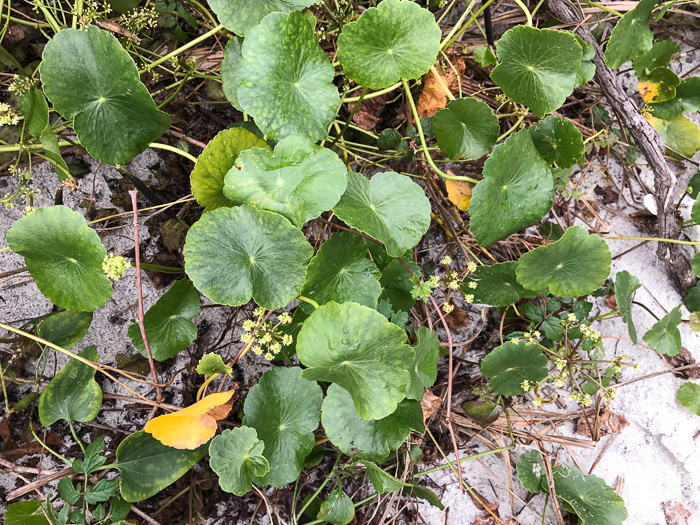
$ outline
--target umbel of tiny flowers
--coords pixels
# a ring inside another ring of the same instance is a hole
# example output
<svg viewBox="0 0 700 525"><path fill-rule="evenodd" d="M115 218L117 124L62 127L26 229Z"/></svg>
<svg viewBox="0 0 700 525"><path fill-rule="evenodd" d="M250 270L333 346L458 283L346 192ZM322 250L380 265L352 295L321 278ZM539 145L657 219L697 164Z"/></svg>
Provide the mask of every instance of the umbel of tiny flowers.
<svg viewBox="0 0 700 525"><path fill-rule="evenodd" d="M110 254L104 258L102 265L103 270L108 277L114 280L118 280L125 272L128 267L126 260L124 257L113 254Z"/></svg>
<svg viewBox="0 0 700 525"><path fill-rule="evenodd" d="M244 332L241 336L241 341L249 345L251 350L257 355L263 355L266 359L271 360L275 358L280 352L283 346L289 346L293 341L291 334L284 334L277 331L278 327L290 324L292 320L291 314L285 312L278 316L277 322L264 319L265 309L261 307L257 307L253 313L257 320L247 319L242 325Z"/></svg>

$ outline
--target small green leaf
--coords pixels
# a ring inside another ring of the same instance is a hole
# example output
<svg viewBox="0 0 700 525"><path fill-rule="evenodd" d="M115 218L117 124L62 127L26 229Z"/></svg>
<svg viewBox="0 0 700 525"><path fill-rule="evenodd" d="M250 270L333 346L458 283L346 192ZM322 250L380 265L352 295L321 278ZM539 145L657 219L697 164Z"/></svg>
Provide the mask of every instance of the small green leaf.
<svg viewBox="0 0 700 525"><path fill-rule="evenodd" d="M695 276L700 278L700 252L697 252L691 261L691 267ZM698 209L697 212L700 213L700 205L698 205ZM692 207L695 208L695 206Z"/></svg>
<svg viewBox="0 0 700 525"><path fill-rule="evenodd" d="M81 494L80 490L77 490L73 484L70 478L67 477L60 480L57 487L59 492L60 497L70 505L74 505L80 498Z"/></svg>
<svg viewBox="0 0 700 525"><path fill-rule="evenodd" d="M502 144L496 147L484 165L483 178L474 188L469 210L472 218L470 228L480 246L488 247L512 234L537 223L551 209L554 187L554 181L549 167L539 154L527 130L523 130L512 135Z"/></svg>
<svg viewBox="0 0 700 525"><path fill-rule="evenodd" d="M181 279L172 285L145 314L144 321L145 329L153 359L161 361L174 357L179 352L189 346L197 338L197 328L193 320L200 313L200 299L196 289L188 279ZM128 334L133 344L145 358L147 354L138 323L132 323L128 329Z"/></svg>
<svg viewBox="0 0 700 525"><path fill-rule="evenodd" d="M339 483L329 494L323 502L317 515L317 519L326 521L335 525L347 525L352 522L355 516L354 504L347 494L342 489Z"/></svg>
<svg viewBox="0 0 700 525"><path fill-rule="evenodd" d="M250 391L245 402L243 424L256 430L258 438L265 443L263 455L269 462L270 469L267 475L253 479L256 484L279 488L297 479L303 467L304 460L314 447L315 443L314 432L318 426L323 394L319 384L303 379L300 367L279 367L265 372L257 383Z"/></svg>
<svg viewBox="0 0 700 525"><path fill-rule="evenodd" d="M49 123L49 107L43 94L39 89L32 87L27 92L22 99L20 104L23 117L28 124L27 127L28 132L35 138L39 138L46 127Z"/></svg>
<svg viewBox="0 0 700 525"><path fill-rule="evenodd" d="M688 292L684 298L683 302L686 306L690 312L700 312L700 283L696 283Z"/></svg>
<svg viewBox="0 0 700 525"><path fill-rule="evenodd" d="M76 459L72 465L74 472L81 474L90 474L98 470L103 465L106 463L107 458L101 455L102 451L106 448L106 444L104 442L104 436L100 436L94 440L86 447L83 459Z"/></svg>
<svg viewBox="0 0 700 525"><path fill-rule="evenodd" d="M656 322L648 332L643 336L643 340L650 346L662 354L673 356L678 355L681 351L681 336L678 327L682 319L680 307L676 307L660 320Z"/></svg>
<svg viewBox="0 0 700 525"><path fill-rule="evenodd" d="M481 373L490 379L489 384L492 390L498 394L510 396L523 394L525 390L521 386L524 381L537 382L545 378L548 372L547 365L548 359L536 345L530 344L518 344L508 341L495 349L485 357L481 365Z"/></svg>
<svg viewBox="0 0 700 525"><path fill-rule="evenodd" d="M401 142L403 137L399 132L392 128L388 128L381 131L377 140L377 145L380 149L385 151L390 150L395 150Z"/></svg>
<svg viewBox="0 0 700 525"><path fill-rule="evenodd" d="M69 349L79 343L87 333L91 324L93 317L93 312L75 312L67 310L53 314L41 322L37 328L37 335L42 338L64 349Z"/></svg>
<svg viewBox="0 0 700 525"><path fill-rule="evenodd" d="M204 355L200 360L196 369L196 373L205 375L207 378L217 374L225 374L230 377L232 374L232 368L224 363L220 355L214 353L210 353Z"/></svg>
<svg viewBox="0 0 700 525"><path fill-rule="evenodd" d="M316 218L336 205L345 191L347 183L347 170L342 160L331 150L318 146L298 137L287 137L279 142L272 153L265 149L254 148L241 152L234 167L229 170L224 181L224 195L235 204L249 204L259 209L276 212L287 218L291 223L300 228L308 221Z"/></svg>
<svg viewBox="0 0 700 525"><path fill-rule="evenodd" d="M544 320L541 327L545 335L549 340L554 341L561 341L564 332L563 327L561 320L557 317L553 316L545 319Z"/></svg>
<svg viewBox="0 0 700 525"><path fill-rule="evenodd" d="M700 77L690 77L681 79L680 83L675 89L676 96L672 99L656 104L650 104L653 116L661 119L672 120L682 115L685 110L692 113L700 110Z"/></svg>
<svg viewBox="0 0 700 525"><path fill-rule="evenodd" d="M652 72L656 68L668 66L672 56L680 51L680 47L674 40L659 40L653 44L649 51L634 58L633 65L636 76L641 79Z"/></svg>
<svg viewBox="0 0 700 525"><path fill-rule="evenodd" d="M391 451L397 449L406 439L412 430L422 433L424 431L422 410L419 402L414 400L404 400L399 403L397 409L391 414L380 420L367 420L360 417L355 410L352 398L348 392L336 384L331 384L322 405L322 423L328 439L346 455L355 456L372 461L383 461Z"/></svg>
<svg viewBox="0 0 700 525"><path fill-rule="evenodd" d="M615 69L619 68L624 62L631 60L651 50L653 45L653 34L649 27L649 17L658 0L640 0L634 9L626 13L615 26L612 32L605 51L605 61L608 66Z"/></svg>
<svg viewBox="0 0 700 525"><path fill-rule="evenodd" d="M584 145L582 135L573 123L555 115L549 115L543 120L529 128L534 145L541 156L550 164L556 163L559 168L570 168L582 158L584 151Z"/></svg>
<svg viewBox="0 0 700 525"><path fill-rule="evenodd" d="M130 55L113 35L90 24L83 30L63 29L49 41L43 51L40 71L44 91L56 110L65 118L73 121L73 126L82 144L93 158L110 165L127 163L135 156L143 151L169 128L170 120L167 114L157 109L146 87L141 83L136 65Z"/></svg>
<svg viewBox="0 0 700 525"><path fill-rule="evenodd" d="M373 486L378 493L393 492L401 489L403 496L416 496L427 501L427 502L443 511L444 507L435 493L429 489L416 485L405 483L385 471L375 464L367 462L362 462L367 469L368 475Z"/></svg>
<svg viewBox="0 0 700 525"><path fill-rule="evenodd" d="M120 497L111 499L110 504L109 517L113 520L117 522L125 520L131 510L131 505L122 498ZM127 525L125 524L119 524L113 524L116 525Z"/></svg>
<svg viewBox="0 0 700 525"><path fill-rule="evenodd" d="M417 332L418 343L414 348L415 354L415 360L411 371L411 382L406 392L406 397L409 399L422 400L424 393L424 389L430 387L435 383L437 376L437 367L440 349L440 343L437 335L431 330L425 327L420 327Z"/></svg>
<svg viewBox="0 0 700 525"><path fill-rule="evenodd" d="M376 173L371 180L351 171L348 175L347 190L333 210L339 218L352 227L380 241L384 244L389 255L399 257L417 244L426 232L430 224L430 204L422 188L407 177L391 172Z"/></svg>
<svg viewBox="0 0 700 525"><path fill-rule="evenodd" d="M82 215L65 206L53 206L38 209L30 215L26 215L15 222L6 234L7 243L12 250L24 257L26 266L41 292L58 307L76 311L92 311L102 306L111 298L112 290L111 282L105 275L102 268L102 263L107 253L96 232L89 227Z"/></svg>
<svg viewBox="0 0 700 525"><path fill-rule="evenodd" d="M138 431L123 440L117 449L116 457L117 461L113 466L120 471L120 491L123 498L128 502L136 502L148 499L179 479L207 453L208 444L203 445L196 449L192 450L170 448L162 444L145 431Z"/></svg>
<svg viewBox="0 0 700 525"><path fill-rule="evenodd" d="M635 291L641 287L641 284L637 278L625 270L616 274L615 281L615 296L618 308L620 312L623 321L627 326L630 337L633 343L637 345L637 336L631 311L632 299Z"/></svg>
<svg viewBox="0 0 700 525"><path fill-rule="evenodd" d="M497 44L497 53L500 64L491 72L491 77L501 88L505 94L516 102L526 105L541 118L560 107L576 86L577 74L581 64L582 49L572 33L549 29L540 29L520 25L506 31Z"/></svg>
<svg viewBox="0 0 700 525"><path fill-rule="evenodd" d="M603 284L610 272L611 254L606 242L598 235L589 235L583 227L574 226L567 229L561 239L554 243L534 249L521 257L516 270L517 281L527 289L540 290L548 287L551 293L557 296L579 297L590 294Z"/></svg>
<svg viewBox="0 0 700 525"><path fill-rule="evenodd" d="M35 500L31 500L22 502L9 504L5 515L6 525L50 525L46 518L39 501Z"/></svg>
<svg viewBox="0 0 700 525"><path fill-rule="evenodd" d="M686 382L678 389L677 396L678 401L692 413L696 415L700 416L700 385L690 382Z"/></svg>
<svg viewBox="0 0 700 525"><path fill-rule="evenodd" d="M475 48L473 53L474 59L477 63L484 67L493 66L497 64L497 60L495 55L493 51L490 46L480 45Z"/></svg>
<svg viewBox="0 0 700 525"><path fill-rule="evenodd" d="M379 298L379 302L383 301L388 301L395 312L401 311L408 312L415 305L415 300L411 294L414 284L411 280L412 274L400 261L393 259L388 259L391 261L382 271L380 282L382 288L382 292ZM414 262L404 259L404 261L415 273L421 274L420 268ZM377 245L377 248L386 254L385 250ZM378 260L375 255L375 262Z"/></svg>
<svg viewBox="0 0 700 525"><path fill-rule="evenodd" d="M441 149L452 159L466 158L471 159L477 159L488 153L496 142L498 138L500 130L498 119L487 104L474 98L455 99L448 103L447 107L438 111L433 120L433 126L436 138Z"/></svg>
<svg viewBox="0 0 700 525"><path fill-rule="evenodd" d="M295 11L288 14L276 12L268 15L247 34L242 49L242 57L237 69L239 84L237 95L240 106L253 117L260 128L268 137L278 141L286 137L294 135L316 142L326 137L328 127L334 118L339 101L338 89L332 83L335 72L326 54L319 45L313 31L302 13Z"/></svg>
<svg viewBox="0 0 700 525"><path fill-rule="evenodd" d="M402 78L407 80L416 79L428 72L435 62L440 48L441 31L432 13L413 2L406 0L384 0L376 7L372 7L363 12L359 19L344 26L337 43L337 58L342 66L345 76L361 85L371 89L382 89L398 82Z"/></svg>
<svg viewBox="0 0 700 525"><path fill-rule="evenodd" d="M266 142L249 131L241 128L232 128L221 131L210 141L198 159L190 179L193 194L200 205L210 211L219 207L227 207L234 206L233 202L224 195L224 179L228 171L233 167L242 151L255 147L270 150Z"/></svg>
<svg viewBox="0 0 700 525"><path fill-rule="evenodd" d="M406 342L406 334L402 329L392 324L377 311L355 303L338 304L331 302L315 310L303 326L298 336L297 353L302 364L307 367L303 374L306 379L334 382L349 392L359 415L364 419L382 419L395 411L399 403L404 397L411 378L409 371L415 360L415 352Z"/></svg>
<svg viewBox="0 0 700 525"><path fill-rule="evenodd" d="M88 422L96 417L101 407L102 401L102 390L94 379L95 369L75 359L71 358L69 362L58 372L45 388L39 400L39 417L42 425L48 426L61 419L68 421ZM95 346L89 346L77 355L81 357L97 363L99 358Z"/></svg>
<svg viewBox="0 0 700 525"><path fill-rule="evenodd" d="M692 157L700 148L700 129L691 121L684 116L680 116L667 120L651 116L646 118L652 126L656 129L666 145L681 154L687 157Z"/></svg>
<svg viewBox="0 0 700 525"><path fill-rule="evenodd" d="M304 235L285 218L275 213L258 210L249 206L234 208L220 208L207 213L189 229L184 249L186 270L194 285L205 295L217 303L235 306L245 304L252 298L262 307L272 310L284 307L302 291L307 267L313 252Z"/></svg>
<svg viewBox="0 0 700 525"><path fill-rule="evenodd" d="M232 430L227 429L213 439L209 447L210 461L210 466L219 477L219 484L224 491L241 496L251 491L253 478L264 476L269 470L268 460L262 455L265 445L257 436L255 429L243 426Z"/></svg>
<svg viewBox="0 0 700 525"><path fill-rule="evenodd" d="M535 494L541 492L541 485L545 470L538 450L531 450L521 455L516 465L516 470L518 479L527 490Z"/></svg>
<svg viewBox="0 0 700 525"><path fill-rule="evenodd" d="M375 264L368 257L368 247L363 239L351 233L343 232L332 235L321 247L309 265L306 277L306 282L301 295L311 298L321 305L331 301L341 303L351 301L373 308L377 307L377 299L383 291L379 281L380 273Z"/></svg>
<svg viewBox="0 0 700 525"><path fill-rule="evenodd" d="M511 261L503 263L498 263L491 266L485 265L479 266L474 273L467 275L461 288L463 293L474 295L473 304L486 304L498 307L504 307L518 302L521 298L534 297L539 293L524 289L517 281L516 276L517 261ZM476 283L476 287L472 288L468 283Z"/></svg>
<svg viewBox="0 0 700 525"><path fill-rule="evenodd" d="M595 47L590 43L586 42L580 37L574 33L574 35L582 51L582 55L581 62L578 69L575 87L578 87L586 84L595 77L596 68L592 61L595 55Z"/></svg>
<svg viewBox="0 0 700 525"><path fill-rule="evenodd" d="M273 12L288 13L308 7L315 3L314 0L211 0L210 5L220 22L228 29L241 36L245 36L251 29L257 25L269 14Z"/></svg>
<svg viewBox="0 0 700 525"><path fill-rule="evenodd" d="M111 481L103 478L94 485L89 487L84 497L85 502L90 505L94 505L108 500L115 495L118 488L119 482L116 480Z"/></svg>

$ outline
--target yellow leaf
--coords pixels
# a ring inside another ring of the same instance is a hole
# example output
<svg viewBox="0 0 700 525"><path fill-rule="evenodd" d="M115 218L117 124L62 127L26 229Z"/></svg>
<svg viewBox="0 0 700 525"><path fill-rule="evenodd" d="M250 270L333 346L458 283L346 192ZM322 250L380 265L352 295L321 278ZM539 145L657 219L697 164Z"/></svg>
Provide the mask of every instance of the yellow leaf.
<svg viewBox="0 0 700 525"><path fill-rule="evenodd" d="M446 179L445 182L449 200L458 207L461 211L468 211L474 185L466 181Z"/></svg>
<svg viewBox="0 0 700 525"><path fill-rule="evenodd" d="M196 403L173 413L160 416L148 422L143 429L163 444L172 448L193 450L212 439L216 433L217 427L217 420L225 419L232 407L231 399L235 391L216 393L205 397Z"/></svg>

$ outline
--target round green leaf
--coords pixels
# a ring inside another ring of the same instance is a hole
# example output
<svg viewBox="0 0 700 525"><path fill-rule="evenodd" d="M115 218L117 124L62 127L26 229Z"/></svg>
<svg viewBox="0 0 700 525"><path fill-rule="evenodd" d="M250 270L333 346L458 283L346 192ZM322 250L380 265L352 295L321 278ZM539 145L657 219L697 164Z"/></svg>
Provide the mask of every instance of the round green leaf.
<svg viewBox="0 0 700 525"><path fill-rule="evenodd" d="M338 39L337 57L342 66L345 76L370 89L382 89L398 82L402 76L405 79L416 79L427 73L435 62L440 48L441 31L432 14L428 10L409 0L384 0L375 8L368 8L358 20L345 25Z"/></svg>
<svg viewBox="0 0 700 525"><path fill-rule="evenodd" d="M243 426L231 430L227 429L213 439L209 447L210 461L210 466L219 477L219 484L224 491L240 496L244 495L251 490L253 478L264 476L269 470L268 460L262 455L265 445L257 436L255 429Z"/></svg>
<svg viewBox="0 0 700 525"><path fill-rule="evenodd" d="M379 298L379 302L384 300L389 302L394 312L402 311L407 312L412 308L416 301L411 294L414 284L411 280L412 274L399 260L392 260L382 271L382 275L380 281L382 288L382 293ZM409 260L404 259L404 261L413 271L413 273L420 273L420 269L417 264ZM387 252L377 245L385 255ZM413 256L409 252L409 258ZM375 256L375 262L378 260Z"/></svg>
<svg viewBox="0 0 700 525"><path fill-rule="evenodd" d="M631 312L632 299L635 291L642 286L638 279L627 271L623 270L615 275L615 296L619 311L623 321L627 326L630 337L633 343L637 345L637 336Z"/></svg>
<svg viewBox="0 0 700 525"><path fill-rule="evenodd" d="M700 277L700 252L699 252L694 255L694 256L690 263L694 274L696 277ZM698 211L700 212L700 204L698 207ZM695 208L695 205L692 207Z"/></svg>
<svg viewBox="0 0 700 525"><path fill-rule="evenodd" d="M436 333L425 327L420 327L417 332L418 343L414 348L415 354L415 358L413 366L411 370L411 382L405 396L409 399L422 400L424 393L424 388L429 388L434 384L437 377L437 367L440 349L440 343Z"/></svg>
<svg viewBox="0 0 700 525"><path fill-rule="evenodd" d="M604 283L610 272L611 254L606 242L598 235L589 235L583 227L574 226L567 229L561 239L554 243L532 250L520 258L516 272L518 282L527 289L540 290L548 287L551 293L558 296L578 297L588 295Z"/></svg>
<svg viewBox="0 0 700 525"><path fill-rule="evenodd" d="M146 87L141 83L136 65L128 53L113 35L91 25L82 30L63 29L45 45L40 70L44 92L59 113L67 119L72 119L74 129L83 145L92 157L107 164L124 164L143 151L169 128L170 120L167 114L157 109Z"/></svg>
<svg viewBox="0 0 700 525"><path fill-rule="evenodd" d="M527 490L535 494L541 492L541 485L545 470L540 454L537 450L531 450L521 455L516 465L516 470L518 479Z"/></svg>
<svg viewBox="0 0 700 525"><path fill-rule="evenodd" d="M27 501L9 504L5 515L6 525L50 525L41 507L40 501L35 500Z"/></svg>
<svg viewBox="0 0 700 525"><path fill-rule="evenodd" d="M498 138L500 130L498 119L487 104L474 98L465 98L451 101L446 108L439 110L433 119L433 125L435 136L440 147L450 159L458 159L462 157L469 159L479 158L488 153L496 142Z"/></svg>
<svg viewBox="0 0 700 525"><path fill-rule="evenodd" d="M581 48L572 33L549 29L541 29L519 25L505 32L497 44L497 55L500 62L492 72L491 77L512 100L526 105L541 118L546 114L559 108L574 89L583 54Z"/></svg>
<svg viewBox="0 0 700 525"><path fill-rule="evenodd" d="M139 431L128 436L119 446L116 453L116 463L112 466L120 471L119 487L122 497L127 501L132 503L148 499L176 481L198 462L207 453L208 443L193 450L171 448L164 445L144 431Z"/></svg>
<svg viewBox="0 0 700 525"><path fill-rule="evenodd" d="M672 56L680 51L680 47L674 40L660 40L654 43L652 47L648 52L636 57L633 61L633 66L637 77L642 78L650 73L657 68L668 66Z"/></svg>
<svg viewBox="0 0 700 525"><path fill-rule="evenodd" d="M351 233L344 232L332 235L321 247L309 265L307 272L306 283L301 294L310 298L321 304L333 301L340 303L351 301L373 308L377 306L377 300L382 290L379 281L380 273L375 264L369 259L367 245L363 239Z"/></svg>
<svg viewBox="0 0 700 525"><path fill-rule="evenodd" d="M233 167L242 151L255 147L270 150L266 142L249 131L239 128L232 128L221 131L210 141L198 159L190 179L193 194L199 204L209 211L221 207L231 207L235 204L224 195L224 179L228 171Z"/></svg>
<svg viewBox="0 0 700 525"><path fill-rule="evenodd" d="M335 382L350 393L357 412L363 419L381 419L393 413L402 399L410 382L410 369L415 359L415 352L406 342L406 334L402 329L391 323L376 310L354 303L339 304L331 302L315 310L303 326L297 339L297 355L302 364L307 367L303 374L306 379Z"/></svg>
<svg viewBox="0 0 700 525"><path fill-rule="evenodd" d="M95 369L75 359L71 358L69 362L56 374L43 391L39 400L38 409L40 420L43 426L48 426L61 419L68 421L88 422L96 417L102 405L102 390L94 379ZM98 355L95 346L89 346L77 355L93 362L98 363Z"/></svg>
<svg viewBox="0 0 700 525"><path fill-rule="evenodd" d="M196 369L196 373L204 375L208 378L216 374L225 374L231 377L232 375L232 368L224 363L222 357L218 354L212 353L208 353L201 358Z"/></svg>
<svg viewBox="0 0 700 525"><path fill-rule="evenodd" d="M234 167L229 170L224 181L224 195L236 204L249 204L257 208L275 212L282 215L299 228L308 221L317 217L337 204L346 189L347 181L347 169L341 159L331 150L312 144L306 140L298 137L287 137L277 144L272 154L266 149L255 148L242 152L239 156Z"/></svg>
<svg viewBox="0 0 700 525"><path fill-rule="evenodd" d="M226 97L233 106L240 111L243 111L238 100L238 89L240 82L238 75L238 66L242 57L242 49L243 39L239 37L233 37L227 43L224 49L224 54L220 69L223 90Z"/></svg>
<svg viewBox="0 0 700 525"><path fill-rule="evenodd" d="M422 410L419 402L414 400L404 400L399 403L397 409L391 414L380 420L367 420L360 417L356 412L351 395L337 384L330 384L322 408L322 424L330 441L348 456L356 456L371 461L380 461L387 457L390 451L397 449L406 439L412 430L422 433L424 431Z"/></svg>
<svg viewBox="0 0 700 525"><path fill-rule="evenodd" d="M668 120L651 116L646 118L652 126L658 131L665 144L679 153L684 156L691 157L700 149L700 130L697 125L682 115Z"/></svg>
<svg viewBox="0 0 700 525"><path fill-rule="evenodd" d="M389 255L399 257L417 244L426 232L430 224L430 204L422 188L407 177L391 172L377 173L369 180L357 173L349 172L346 192L333 210L338 217L352 227L380 241L384 244Z"/></svg>
<svg viewBox="0 0 700 525"><path fill-rule="evenodd" d="M605 62L610 68L618 69L623 63L651 50L653 43L653 34L649 26L649 17L658 0L640 0L633 10L629 11L618 21L611 34L605 52Z"/></svg>
<svg viewBox="0 0 700 525"><path fill-rule="evenodd" d="M335 71L324 51L320 47L312 29L302 13L295 11L286 15L276 12L268 15L247 34L242 49L242 56L237 71L239 81L238 98L240 106L255 118L255 122L268 137L278 141L285 137L295 135L315 142L326 137L328 127L335 115L339 101L338 89L332 84Z"/></svg>
<svg viewBox="0 0 700 525"><path fill-rule="evenodd" d="M197 338L197 328L193 320L200 313L200 300L197 291L189 280L181 279L172 285L145 314L144 321L145 329L153 359L161 361L174 357L179 352L189 346ZM128 329L128 334L133 344L145 358L147 355L138 323L132 323Z"/></svg>
<svg viewBox="0 0 700 525"><path fill-rule="evenodd" d="M681 314L680 307L676 307L660 320L656 322L648 332L643 336L643 340L652 348L656 350L661 354L672 356L678 355L682 351L681 340L681 335L678 326L681 322Z"/></svg>
<svg viewBox="0 0 700 525"><path fill-rule="evenodd" d="M37 328L37 335L42 338L64 349L69 349L79 343L87 333L91 324L93 317L92 312L83 312L63 311L54 314L42 321Z"/></svg>
<svg viewBox="0 0 700 525"><path fill-rule="evenodd" d="M580 525L620 525L627 519L628 515L623 499L610 487L606 484L604 480L594 475L585 476L577 467L566 465L553 468L553 479L557 496L566 502L573 510L578 517ZM546 490L547 484L544 480L541 486Z"/></svg>
<svg viewBox="0 0 700 525"><path fill-rule="evenodd" d="M483 178L474 188L470 205L471 223L470 228L480 246L488 247L512 234L537 223L551 209L554 187L554 181L549 167L537 151L527 130L523 130L512 135L502 144L497 146L484 165Z"/></svg>
<svg viewBox="0 0 700 525"><path fill-rule="evenodd" d="M584 146L582 135L572 122L554 115L549 115L543 120L529 128L534 145L541 156L550 164L556 163L559 168L571 168L583 156Z"/></svg>
<svg viewBox="0 0 700 525"><path fill-rule="evenodd" d="M547 365L548 359L535 344L518 344L508 341L495 349L485 357L481 365L481 373L490 379L489 384L492 390L498 394L510 396L523 394L525 392L521 385L524 381L537 382L545 378L548 372Z"/></svg>
<svg viewBox="0 0 700 525"><path fill-rule="evenodd" d="M317 515L317 519L337 525L348 525L355 517L354 505L352 501L342 489L339 483L329 494L323 502Z"/></svg>
<svg viewBox="0 0 700 525"><path fill-rule="evenodd" d="M92 311L102 306L111 298L112 286L110 281L103 272L102 263L107 253L97 233L88 226L82 215L65 206L38 208L34 213L24 216L15 222L6 234L7 243L12 250L24 257L26 266L41 292L58 307L75 311Z"/></svg>
<svg viewBox="0 0 700 525"><path fill-rule="evenodd" d="M254 480L256 484L268 486L281 487L297 479L303 467L304 460L314 447L315 441L313 433L318 426L323 394L319 384L303 379L300 367L280 367L265 372L255 386L250 391L245 402L243 424L256 430L258 436L265 444L263 455L269 462L270 470L267 474Z"/></svg>
<svg viewBox="0 0 700 525"><path fill-rule="evenodd" d="M497 60L495 55L491 47L484 45L480 45L475 48L473 52L473 56L475 61L484 67L493 66L497 64Z"/></svg>
<svg viewBox="0 0 700 525"><path fill-rule="evenodd" d="M228 29L241 36L245 36L253 27L257 25L269 14L273 12L288 13L308 7L316 2L312 0L210 0L209 4L221 23Z"/></svg>
<svg viewBox="0 0 700 525"><path fill-rule="evenodd" d="M290 224L288 220L278 214L260 210L247 206L234 208L220 208L207 213L189 230L184 248L186 271L196 287L205 295L217 303L235 306L245 304L251 299L264 308L272 310L286 306L291 300L298 296L303 286L308 263L314 253L302 232Z"/></svg>
<svg viewBox="0 0 700 525"><path fill-rule="evenodd" d="M498 307L505 307L517 302L520 298L536 296L537 292L527 290L517 282L516 275L517 261L511 261L488 266L479 266L473 274L467 275L461 288L464 294L472 294L474 297L473 304L486 304ZM472 282L477 284L475 288L468 286Z"/></svg>
<svg viewBox="0 0 700 525"><path fill-rule="evenodd" d="M691 412L696 415L700 416L700 385L690 382L685 382L679 389L677 393L677 398L679 402Z"/></svg>

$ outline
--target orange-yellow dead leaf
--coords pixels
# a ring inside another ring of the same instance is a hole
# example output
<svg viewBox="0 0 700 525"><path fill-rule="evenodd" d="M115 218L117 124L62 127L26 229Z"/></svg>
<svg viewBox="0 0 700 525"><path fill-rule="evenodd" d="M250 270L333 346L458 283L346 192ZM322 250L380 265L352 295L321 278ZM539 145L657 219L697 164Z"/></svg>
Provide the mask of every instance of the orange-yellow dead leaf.
<svg viewBox="0 0 700 525"><path fill-rule="evenodd" d="M468 211L474 185L466 181L446 179L445 182L449 200L462 211Z"/></svg>
<svg viewBox="0 0 700 525"><path fill-rule="evenodd" d="M217 420L225 419L232 407L231 399L235 391L215 393L205 397L196 403L173 413L160 416L148 422L143 429L163 444L172 448L193 450L212 439L216 433L217 427Z"/></svg>
<svg viewBox="0 0 700 525"><path fill-rule="evenodd" d="M457 94L459 90L458 76L461 77L465 69L465 65L463 59L458 56L451 59L452 66L449 64L442 66L437 65L432 67L431 70L425 77L423 90L419 98L417 109L418 113L421 118L424 116L433 117L438 110L444 108L450 99L454 98L453 94Z"/></svg>

